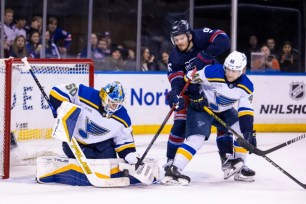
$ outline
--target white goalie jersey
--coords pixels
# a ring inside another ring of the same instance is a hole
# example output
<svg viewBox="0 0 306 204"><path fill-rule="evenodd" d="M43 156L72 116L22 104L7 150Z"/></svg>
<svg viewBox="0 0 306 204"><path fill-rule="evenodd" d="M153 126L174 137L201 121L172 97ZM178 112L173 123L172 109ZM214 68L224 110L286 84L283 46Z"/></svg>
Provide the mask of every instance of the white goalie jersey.
<svg viewBox="0 0 306 204"><path fill-rule="evenodd" d="M101 101L99 95L99 91L81 84L80 85L72 84L66 84L53 87L50 93L50 100L56 110L60 106L63 101L70 102L77 105L82 108L74 130L73 135L79 143L85 144L92 144L104 141L110 139L114 140L116 153L117 151L122 159L127 153L135 151L135 146L132 131L130 118L125 108L123 106L110 117L112 118L107 118L102 116L103 107L101 105ZM123 150L124 154L120 155Z"/></svg>

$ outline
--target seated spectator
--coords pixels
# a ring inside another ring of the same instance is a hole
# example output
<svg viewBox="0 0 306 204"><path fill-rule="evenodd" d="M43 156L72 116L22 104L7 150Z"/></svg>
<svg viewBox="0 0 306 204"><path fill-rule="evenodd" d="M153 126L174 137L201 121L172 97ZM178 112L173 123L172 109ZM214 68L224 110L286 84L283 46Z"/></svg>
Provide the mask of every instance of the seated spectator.
<svg viewBox="0 0 306 204"><path fill-rule="evenodd" d="M256 35L250 35L249 38L249 45L245 51L244 52L248 60L247 61L247 69L250 69L251 66L250 65L251 53L254 52L259 52L260 49L258 45L258 39Z"/></svg>
<svg viewBox="0 0 306 204"><path fill-rule="evenodd" d="M16 16L15 22L16 22L14 26L13 24L13 30L15 34L15 36L23 35L26 39L26 32L25 28L26 24L26 18L23 16L18 16L17 18Z"/></svg>
<svg viewBox="0 0 306 204"><path fill-rule="evenodd" d="M20 35L16 37L10 50L10 54L8 54L12 57L19 58L28 57L28 55L26 47L26 40L25 36L21 35Z"/></svg>
<svg viewBox="0 0 306 204"><path fill-rule="evenodd" d="M287 41L283 44L280 57L279 62L280 60L280 70L283 72L298 72L298 55L294 52L292 50L292 46L291 42Z"/></svg>
<svg viewBox="0 0 306 204"><path fill-rule="evenodd" d="M158 70L161 71L168 71L168 65L169 53L165 51L163 52L162 53L161 58L158 62Z"/></svg>
<svg viewBox="0 0 306 204"><path fill-rule="evenodd" d="M105 57L105 56L102 51L97 45L98 41L97 35L94 33L92 33L91 36L91 53L87 54L87 47L83 48L80 54L80 57L83 58L90 58L94 60L95 61L102 61Z"/></svg>
<svg viewBox="0 0 306 204"><path fill-rule="evenodd" d="M58 20L54 17L50 17L48 21L47 29L50 31L50 38L54 44L55 43L58 47L61 55L66 56L67 52L69 49L71 45L72 37L70 33L66 31L65 31L58 27ZM61 41L65 41L63 43L63 45L61 45Z"/></svg>
<svg viewBox="0 0 306 204"><path fill-rule="evenodd" d="M34 58L40 58L41 54L41 50L42 46L40 43L40 35L38 31L33 31L29 36L30 39L26 45L26 47L29 57Z"/></svg>
<svg viewBox="0 0 306 204"><path fill-rule="evenodd" d="M118 47L113 47L111 51L111 55L105 58L105 61L104 59L102 67L98 68L101 70L117 71L121 71L123 67L123 63L121 51Z"/></svg>
<svg viewBox="0 0 306 204"><path fill-rule="evenodd" d="M268 38L266 41L266 43L269 49L270 49L270 53L273 55L275 56L273 57L279 58L279 50L277 48L276 43L274 38Z"/></svg>
<svg viewBox="0 0 306 204"><path fill-rule="evenodd" d="M136 57L135 53L133 49L128 49L127 53L128 51L128 54L126 60L124 62L123 70L126 71L136 71Z"/></svg>
<svg viewBox="0 0 306 204"><path fill-rule="evenodd" d="M142 47L141 50L141 58L140 63L141 61L140 69L142 70L139 70L144 72L147 71L156 71L156 65L154 59L155 61L155 59L154 55L151 55L150 52L149 48L145 47Z"/></svg>
<svg viewBox="0 0 306 204"><path fill-rule="evenodd" d="M16 36L13 30L12 24L13 20L14 12L12 9L5 9L4 18L4 35L6 39L7 43L6 45L10 48L11 47Z"/></svg>
<svg viewBox="0 0 306 204"><path fill-rule="evenodd" d="M280 67L279 63L277 59L274 55L270 53L270 50L267 45L262 45L264 46L261 46L260 50L263 54L264 53L265 58L265 62L264 67L265 65L265 71L280 71Z"/></svg>
<svg viewBox="0 0 306 204"><path fill-rule="evenodd" d="M102 52L105 56L109 56L110 55L110 51L107 47L107 42L105 38L101 38L98 42L98 43L97 47L102 50Z"/></svg>
<svg viewBox="0 0 306 204"><path fill-rule="evenodd" d="M38 32L40 36L41 35L42 27L42 17L40 16L34 16L31 21L31 23L30 27L25 27L27 36L26 38L28 42L30 39L30 35L34 32Z"/></svg>
<svg viewBox="0 0 306 204"><path fill-rule="evenodd" d="M57 46L52 42L50 38L50 34L48 30L45 33L45 42L46 40L45 47L45 58L51 58L60 59L60 56Z"/></svg>

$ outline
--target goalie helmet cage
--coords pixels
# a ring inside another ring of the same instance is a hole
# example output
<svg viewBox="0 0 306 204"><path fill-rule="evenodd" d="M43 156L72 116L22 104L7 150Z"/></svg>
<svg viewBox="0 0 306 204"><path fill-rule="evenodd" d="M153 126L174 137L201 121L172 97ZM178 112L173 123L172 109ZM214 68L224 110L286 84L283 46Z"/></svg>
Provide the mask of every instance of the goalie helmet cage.
<svg viewBox="0 0 306 204"><path fill-rule="evenodd" d="M10 59L0 59L0 151L0 178L4 179L9 178L10 166L15 162L12 156L14 152L17 152L18 160L23 162L14 165L27 165L27 162L35 160L37 156L50 155L54 155L53 150L48 149L45 145L52 142L51 136L52 128L54 124L54 119L51 111L47 103L41 93L35 81L20 59L14 58ZM81 83L88 86L94 87L94 68L93 61L89 59L28 59L32 70L35 74L44 90L48 94L52 87L56 85L74 83L78 84ZM14 144L13 138L17 141L17 146L12 148L10 144ZM61 151L61 147L57 144L56 148ZM40 154L39 151L48 152L45 154ZM36 152L36 146L41 149Z"/></svg>

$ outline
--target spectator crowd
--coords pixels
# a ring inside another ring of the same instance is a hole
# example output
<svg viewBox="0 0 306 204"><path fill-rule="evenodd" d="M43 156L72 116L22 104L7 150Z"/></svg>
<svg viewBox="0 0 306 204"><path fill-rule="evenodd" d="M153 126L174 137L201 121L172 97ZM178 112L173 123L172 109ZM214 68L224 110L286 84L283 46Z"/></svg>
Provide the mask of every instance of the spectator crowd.
<svg viewBox="0 0 306 204"><path fill-rule="evenodd" d="M42 29L43 21L41 16L33 16L28 24L26 16L14 16L14 11L9 8L5 10L4 19L4 53L5 57L12 57L21 58L25 57L34 58L42 58L42 42L45 41L45 58L66 58L71 46L72 38L71 33L62 29L58 25L58 19L54 17L49 17L47 23L45 34L45 39L42 39ZM111 33L107 31L102 33L91 33L91 40L90 53L87 53L87 46L80 50L76 57L79 58L91 58L95 64L95 70L124 71L167 71L167 66L169 55L168 50L161 50L160 53L151 53L150 47L141 47L140 65L136 66L136 55L134 47L126 47L112 42ZM278 46L274 38L268 38L263 44L259 45L256 34L249 36L249 47L241 51L247 55L248 59L248 69L254 72L270 71L283 72L299 72L299 52L293 48L292 43L288 41L284 42L281 46Z"/></svg>

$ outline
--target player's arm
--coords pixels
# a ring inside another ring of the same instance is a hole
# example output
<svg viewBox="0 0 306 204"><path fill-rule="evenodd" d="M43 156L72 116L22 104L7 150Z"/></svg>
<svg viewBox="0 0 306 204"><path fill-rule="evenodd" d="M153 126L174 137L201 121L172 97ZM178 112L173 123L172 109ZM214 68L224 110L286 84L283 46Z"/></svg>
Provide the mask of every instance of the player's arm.
<svg viewBox="0 0 306 204"><path fill-rule="evenodd" d="M169 58L168 69L168 79L171 85L171 91L168 93L167 98L168 102L170 106L171 107L175 106L175 108L177 111L183 109L184 107L184 102L183 98L180 98L179 95L183 89L184 86L186 82L185 82L184 78L185 74L184 69L185 69L182 65L176 64L174 58L173 60L171 54Z"/></svg>
<svg viewBox="0 0 306 204"><path fill-rule="evenodd" d="M257 145L256 137L256 133L253 129L254 117L254 110L252 105L253 95L254 94L247 94L247 95L241 98L238 105L238 113L240 129L245 139L250 143L255 146Z"/></svg>
<svg viewBox="0 0 306 204"><path fill-rule="evenodd" d="M77 98L78 94L79 85L77 84L72 83L70 84L66 84L55 86L52 88L49 95L50 101L54 108L57 110L57 108L61 105L63 101L68 101L66 102L74 103L75 99Z"/></svg>
<svg viewBox="0 0 306 204"><path fill-rule="evenodd" d="M204 49L198 53L197 57L193 62L194 66L196 66L198 70L199 70L206 66L207 65L212 64L216 57L228 50L230 46L230 40L228 36L224 31L218 30L212 30L208 28L204 28L202 31L203 38L200 38L200 40L205 41L208 40L209 46L205 49Z"/></svg>

